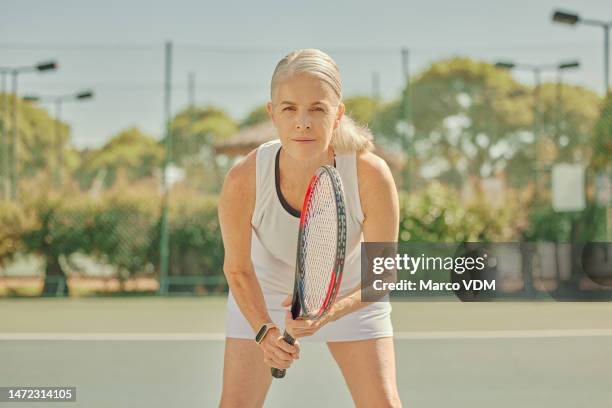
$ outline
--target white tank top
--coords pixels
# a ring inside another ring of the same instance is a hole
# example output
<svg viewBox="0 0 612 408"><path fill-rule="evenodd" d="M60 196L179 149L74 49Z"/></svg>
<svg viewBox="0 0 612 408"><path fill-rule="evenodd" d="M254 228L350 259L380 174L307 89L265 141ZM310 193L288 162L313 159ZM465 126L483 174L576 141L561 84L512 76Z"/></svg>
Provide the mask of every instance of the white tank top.
<svg viewBox="0 0 612 408"><path fill-rule="evenodd" d="M252 232L251 257L255 272L264 294L292 294L294 283L299 220L299 210L292 209L286 202L281 192L279 183L278 160L281 144L278 139L260 145L256 154L256 204L251 222ZM359 196L356 160L356 152L336 154L335 164L343 182L347 213L347 243L345 263L339 295L341 297L360 283L360 244L363 240L362 227L364 218Z"/></svg>

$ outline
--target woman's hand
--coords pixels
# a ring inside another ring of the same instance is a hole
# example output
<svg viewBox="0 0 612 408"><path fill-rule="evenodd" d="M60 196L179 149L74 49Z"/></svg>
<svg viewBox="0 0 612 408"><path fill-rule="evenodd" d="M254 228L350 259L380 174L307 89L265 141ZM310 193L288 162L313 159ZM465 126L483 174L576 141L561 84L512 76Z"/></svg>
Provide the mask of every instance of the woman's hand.
<svg viewBox="0 0 612 408"><path fill-rule="evenodd" d="M285 314L285 329L292 337L296 338L311 336L323 326L333 319L333 307L321 318L317 320L307 319L301 319L293 320L291 313L289 309L292 303L292 296L290 295L280 304L285 307L287 310Z"/></svg>
<svg viewBox="0 0 612 408"><path fill-rule="evenodd" d="M294 360L299 358L300 347L297 341L292 346L284 340L278 328L274 327L269 330L259 345L263 352L264 356L264 362L271 367L275 368L284 369L289 368Z"/></svg>

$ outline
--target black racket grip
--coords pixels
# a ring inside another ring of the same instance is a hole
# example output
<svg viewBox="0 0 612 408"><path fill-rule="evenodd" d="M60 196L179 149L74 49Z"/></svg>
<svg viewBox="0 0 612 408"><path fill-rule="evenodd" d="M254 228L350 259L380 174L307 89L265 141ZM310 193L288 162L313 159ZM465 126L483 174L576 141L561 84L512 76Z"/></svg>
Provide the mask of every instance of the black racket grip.
<svg viewBox="0 0 612 408"><path fill-rule="evenodd" d="M287 370L283 369L275 368L271 368L271 373L274 378L284 378ZM292 345L295 343L295 339L290 335L288 334L286 330L285 330L283 334L283 339L288 343Z"/></svg>

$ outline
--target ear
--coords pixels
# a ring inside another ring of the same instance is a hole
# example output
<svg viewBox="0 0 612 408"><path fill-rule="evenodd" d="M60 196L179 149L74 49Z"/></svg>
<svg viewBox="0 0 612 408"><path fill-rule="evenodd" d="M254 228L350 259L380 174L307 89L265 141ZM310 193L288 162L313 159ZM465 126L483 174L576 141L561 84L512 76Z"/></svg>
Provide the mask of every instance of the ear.
<svg viewBox="0 0 612 408"><path fill-rule="evenodd" d="M269 117L272 121L274 123L273 107L271 102L268 102L266 108L267 108L267 112Z"/></svg>
<svg viewBox="0 0 612 408"><path fill-rule="evenodd" d="M339 125L340 121L344 115L345 111L345 106L343 102L339 102L341 103L338 106L338 108L335 119L334 126L333 128L336 129Z"/></svg>

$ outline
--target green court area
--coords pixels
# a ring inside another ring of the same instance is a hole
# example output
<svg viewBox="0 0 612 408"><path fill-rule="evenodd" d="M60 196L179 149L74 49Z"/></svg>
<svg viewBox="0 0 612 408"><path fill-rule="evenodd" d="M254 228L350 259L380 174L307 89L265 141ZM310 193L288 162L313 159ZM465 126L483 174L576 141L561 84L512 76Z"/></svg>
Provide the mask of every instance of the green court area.
<svg viewBox="0 0 612 408"><path fill-rule="evenodd" d="M225 301L223 297L189 298L138 298L0 299L0 386L77 386L77 403L36 403L36 407L217 407L222 379L224 313ZM552 302L501 302L479 303L440 302L393 302L393 316L399 389L405 407L578 407L588 402L590 407L611 407L612 403L609 383L612 373L612 303L560 303ZM341 375L323 343L303 343L301 359L295 363L285 379L274 382L266 403L267 407L293 406L300 407L353 406ZM0 407L25 407L24 403L0 403Z"/></svg>

